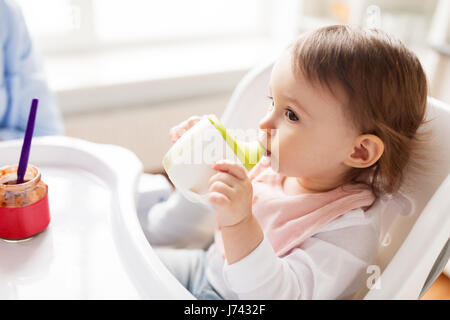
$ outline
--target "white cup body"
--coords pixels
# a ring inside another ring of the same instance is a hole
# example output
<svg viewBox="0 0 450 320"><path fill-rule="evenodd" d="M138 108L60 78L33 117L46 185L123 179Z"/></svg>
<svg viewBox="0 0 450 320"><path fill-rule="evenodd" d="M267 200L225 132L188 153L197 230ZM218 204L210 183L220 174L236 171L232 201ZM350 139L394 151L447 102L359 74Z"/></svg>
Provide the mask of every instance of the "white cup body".
<svg viewBox="0 0 450 320"><path fill-rule="evenodd" d="M169 150L163 158L163 165L167 174L174 185L186 198L193 202L200 202L209 205L207 197L208 189L208 180L218 172L212 169L212 165L219 160L226 159L234 161L239 161L239 160L220 133L209 120L206 115L202 119L180 137Z"/></svg>

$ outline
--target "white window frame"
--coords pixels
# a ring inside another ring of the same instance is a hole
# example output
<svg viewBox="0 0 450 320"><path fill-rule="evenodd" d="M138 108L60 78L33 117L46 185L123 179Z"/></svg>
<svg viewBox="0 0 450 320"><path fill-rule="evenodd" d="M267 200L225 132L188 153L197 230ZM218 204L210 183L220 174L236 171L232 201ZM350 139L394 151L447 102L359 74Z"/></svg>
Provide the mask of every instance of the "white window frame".
<svg viewBox="0 0 450 320"><path fill-rule="evenodd" d="M259 32L231 32L220 35L172 38L145 40L132 40L116 41L111 43L99 41L94 33L94 21L93 4L91 0L71 0L72 5L75 18L78 29L70 35L35 36L36 43L38 43L41 51L44 55L63 54L113 49L128 46L132 47L154 45L169 45L175 43L182 45L188 43L214 41L229 41L233 39L241 39L261 37L274 38L287 38L292 37L295 32L296 16L294 8L297 8L300 2L299 0L283 0L289 5L279 6L278 0L261 0L261 5L264 9L263 19L262 23L265 25Z"/></svg>

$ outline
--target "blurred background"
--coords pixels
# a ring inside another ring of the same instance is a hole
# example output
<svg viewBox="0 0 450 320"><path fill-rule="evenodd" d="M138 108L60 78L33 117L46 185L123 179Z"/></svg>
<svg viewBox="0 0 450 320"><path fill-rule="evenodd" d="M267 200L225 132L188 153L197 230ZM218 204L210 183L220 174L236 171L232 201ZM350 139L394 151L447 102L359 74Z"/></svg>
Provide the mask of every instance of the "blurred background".
<svg viewBox="0 0 450 320"><path fill-rule="evenodd" d="M450 103L450 24L450 0L317 0L313 1L299 0L188 0L17 0L22 8L27 24L44 64L48 81L56 96L64 116L67 135L96 142L121 145L135 152L143 163L146 172L162 172L161 159L171 144L168 134L170 128L194 114L214 113L221 115L237 83L250 69L278 56L287 45L302 32L325 25L343 23L378 26L401 39L419 55L428 76L432 96Z"/></svg>

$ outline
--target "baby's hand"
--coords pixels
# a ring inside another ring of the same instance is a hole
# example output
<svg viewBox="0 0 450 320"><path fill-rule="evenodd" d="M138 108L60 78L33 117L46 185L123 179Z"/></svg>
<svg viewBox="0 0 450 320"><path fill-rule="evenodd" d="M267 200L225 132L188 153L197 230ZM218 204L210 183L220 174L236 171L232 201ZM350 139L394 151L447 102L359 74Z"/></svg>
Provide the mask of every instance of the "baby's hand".
<svg viewBox="0 0 450 320"><path fill-rule="evenodd" d="M208 185L209 191L208 198L209 202L217 208L217 222L218 226L225 227L235 225L252 216L252 196L253 192L252 185L242 164L232 162L226 160L222 160L213 165L212 168L219 172L210 178Z"/></svg>
<svg viewBox="0 0 450 320"><path fill-rule="evenodd" d="M169 132L170 140L174 143L188 130L192 127L199 121L200 121L202 117L198 116L191 116L190 118L171 128Z"/></svg>

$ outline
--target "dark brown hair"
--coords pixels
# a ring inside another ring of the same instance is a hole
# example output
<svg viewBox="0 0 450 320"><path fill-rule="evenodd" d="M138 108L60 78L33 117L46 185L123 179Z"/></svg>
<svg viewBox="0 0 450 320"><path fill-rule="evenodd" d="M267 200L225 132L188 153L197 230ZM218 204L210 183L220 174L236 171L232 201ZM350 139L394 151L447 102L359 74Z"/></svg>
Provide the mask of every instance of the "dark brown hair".
<svg viewBox="0 0 450 320"><path fill-rule="evenodd" d="M301 72L308 80L325 86L334 93L337 85L345 92L347 99L344 105L344 112L349 118L352 124L363 134L374 134L384 142L384 151L380 159L372 167L361 169L353 167L345 178L345 182L356 181L364 173L369 174L371 187L375 194L386 193L391 194L398 191L403 181L405 168L410 161L414 151L420 148L420 143L426 141L416 131L424 123L427 101L427 82L425 74L417 56L403 44L380 30L343 25L335 25L322 28L302 35L290 48L292 52L294 73Z"/></svg>

